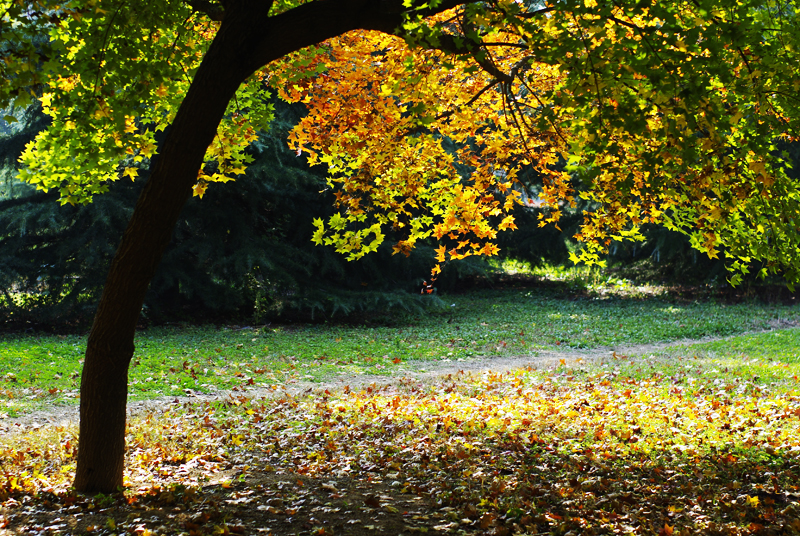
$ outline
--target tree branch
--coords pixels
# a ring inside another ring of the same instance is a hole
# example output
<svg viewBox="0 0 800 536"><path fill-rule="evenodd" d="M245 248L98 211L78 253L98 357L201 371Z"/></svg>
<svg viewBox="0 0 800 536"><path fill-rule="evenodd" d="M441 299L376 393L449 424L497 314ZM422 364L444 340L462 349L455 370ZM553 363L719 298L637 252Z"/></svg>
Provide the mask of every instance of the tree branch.
<svg viewBox="0 0 800 536"><path fill-rule="evenodd" d="M252 72L287 54L321 42L353 30L372 30L402 36L402 25L406 18L406 13L428 17L461 5L475 2L478 0L443 0L434 7L419 10L406 8L403 4L403 0L315 0L275 16L269 17L259 30L260 37L259 41L245 60L246 66Z"/></svg>
<svg viewBox="0 0 800 536"><path fill-rule="evenodd" d="M555 11L556 8L550 7L548 8L544 8L534 11L528 13L520 14L515 15L520 18L529 19L533 18Z"/></svg>
<svg viewBox="0 0 800 536"><path fill-rule="evenodd" d="M206 14L212 21L216 21L218 22L223 20L225 13L225 9L222 4L209 0L184 0L186 4L190 6L195 11Z"/></svg>
<svg viewBox="0 0 800 536"><path fill-rule="evenodd" d="M462 39L460 44L453 35L448 34L438 35L438 45L432 46L432 48L456 54L469 54L480 67L499 81L505 83L509 83L513 81L513 77L503 72L491 61L487 58L479 58L476 54L484 44L481 43L476 46L469 46L468 41Z"/></svg>

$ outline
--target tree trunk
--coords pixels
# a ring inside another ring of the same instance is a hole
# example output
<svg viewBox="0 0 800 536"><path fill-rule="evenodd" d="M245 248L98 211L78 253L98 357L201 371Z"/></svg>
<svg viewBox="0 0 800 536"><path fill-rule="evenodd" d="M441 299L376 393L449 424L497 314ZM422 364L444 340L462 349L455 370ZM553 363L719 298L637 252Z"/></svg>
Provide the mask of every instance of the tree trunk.
<svg viewBox="0 0 800 536"><path fill-rule="evenodd" d="M249 73L243 71L238 61L246 30L252 30L251 21L226 17L199 69L152 166L151 175L141 194L111 266L88 340L81 383L79 446L74 487L81 492L112 492L123 485L128 367L134 352L133 338L146 291L170 239L181 209L190 196L207 148L212 141L224 112L240 83Z"/></svg>

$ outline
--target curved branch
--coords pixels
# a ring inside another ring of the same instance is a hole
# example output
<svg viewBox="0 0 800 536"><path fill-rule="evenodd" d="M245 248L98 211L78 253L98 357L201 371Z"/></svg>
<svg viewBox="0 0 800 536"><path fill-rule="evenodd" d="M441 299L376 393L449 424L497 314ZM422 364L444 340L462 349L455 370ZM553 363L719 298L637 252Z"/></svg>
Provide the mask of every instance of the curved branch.
<svg viewBox="0 0 800 536"><path fill-rule="evenodd" d="M215 2L211 0L185 0L185 3L191 7L194 11L206 14L210 20L218 22L222 21L225 15L225 7L220 3Z"/></svg>
<svg viewBox="0 0 800 536"><path fill-rule="evenodd" d="M251 73L287 54L321 42L353 30L374 30L403 37L402 25L409 15L428 17L464 4L474 3L479 0L443 0L433 7L418 9L405 7L404 0L316 0L269 18L260 28L258 41L254 45L243 66L247 68Z"/></svg>
<svg viewBox="0 0 800 536"><path fill-rule="evenodd" d="M469 54L473 59L481 68L500 82L505 83L509 83L513 81L513 76L503 72L492 62L486 58L482 58L477 55L481 47L486 45L482 43L477 46L470 46L468 42L463 39L457 40L455 36L449 34L438 35L438 44L431 47L445 52L457 54Z"/></svg>

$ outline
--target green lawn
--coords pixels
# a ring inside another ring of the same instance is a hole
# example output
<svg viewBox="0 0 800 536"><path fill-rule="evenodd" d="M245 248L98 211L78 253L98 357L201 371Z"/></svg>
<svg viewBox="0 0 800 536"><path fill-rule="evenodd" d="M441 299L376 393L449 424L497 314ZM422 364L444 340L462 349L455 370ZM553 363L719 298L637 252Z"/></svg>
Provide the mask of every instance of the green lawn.
<svg viewBox="0 0 800 536"><path fill-rule="evenodd" d="M766 328L779 321L797 322L800 318L795 308L760 304L726 305L712 302L678 303L655 298L561 299L546 291L518 290L497 290L445 296L446 310L419 317L401 316L390 326L356 326L340 324L294 325L272 325L261 327L159 327L137 333L136 352L130 372L130 395L133 400L180 394L188 389L201 392L256 386L268 386L293 381L316 381L336 375L389 374L411 369L424 369L426 361L446 359L456 360L489 355L531 355L541 350L559 348L591 348L729 335ZM14 415L49 404L76 403L85 336L7 335L0 336L0 414ZM753 347L766 351L761 343L752 343Z"/></svg>
<svg viewBox="0 0 800 536"><path fill-rule="evenodd" d="M796 329L781 329L760 333L753 333L715 341L676 346L649 356L645 356L638 359L619 359L616 368L622 367L620 373L639 378L661 375L672 379L674 383L682 383L689 392L701 390L713 390L738 391L768 389L774 391L790 393L800 388L800 330Z"/></svg>

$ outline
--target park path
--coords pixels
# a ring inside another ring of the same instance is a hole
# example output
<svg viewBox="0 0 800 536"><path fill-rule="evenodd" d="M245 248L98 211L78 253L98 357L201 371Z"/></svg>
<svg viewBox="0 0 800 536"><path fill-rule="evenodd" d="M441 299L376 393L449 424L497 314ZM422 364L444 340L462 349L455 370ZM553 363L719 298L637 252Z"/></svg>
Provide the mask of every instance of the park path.
<svg viewBox="0 0 800 536"><path fill-rule="evenodd" d="M613 355L648 355L672 347L724 339L724 337L707 337L700 339L687 339L638 345L577 349L563 348L539 351L534 355L494 355L461 360L452 360L412 362L418 369L400 369L391 375L366 375L333 377L323 382L308 382L292 380L275 388L251 388L237 392L223 391L208 394L200 393L179 397L171 396L142 401L129 402L128 417L149 411L162 410L172 405L223 399L232 395L254 397L280 396L284 394L296 395L306 392L340 389L348 386L352 389L368 386L388 386L405 382L429 383L439 378L464 372L478 373L488 371L499 372L528 367L536 369L544 369L559 365L563 361L568 365L574 365L582 360L586 362L602 360ZM51 408L0 420L0 437L18 434L48 426L72 426L78 423L78 406L55 406Z"/></svg>

